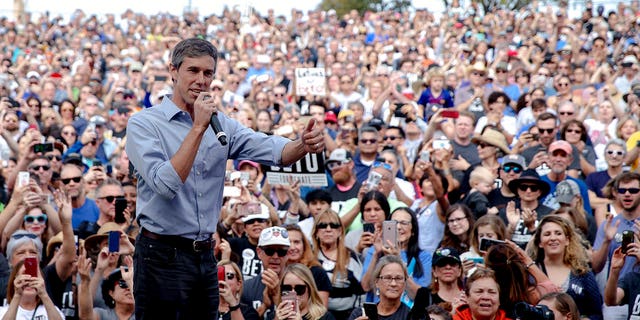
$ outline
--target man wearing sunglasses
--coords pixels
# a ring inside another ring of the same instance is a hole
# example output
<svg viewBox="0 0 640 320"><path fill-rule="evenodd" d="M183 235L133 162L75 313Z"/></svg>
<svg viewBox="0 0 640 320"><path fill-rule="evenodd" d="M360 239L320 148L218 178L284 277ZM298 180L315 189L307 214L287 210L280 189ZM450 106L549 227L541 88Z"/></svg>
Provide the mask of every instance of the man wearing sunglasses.
<svg viewBox="0 0 640 320"><path fill-rule="evenodd" d="M375 127L369 126L364 126L359 131L357 150L353 160L355 165L356 175L357 180L361 182L366 180L372 164L378 156L379 139L379 132Z"/></svg>
<svg viewBox="0 0 640 320"><path fill-rule="evenodd" d="M83 239L89 236L97 233L101 226L108 222L115 222L115 205L116 199L120 198L124 199L124 191L119 181L109 178L100 185L97 188L95 192L96 198L96 203L100 212L97 220L93 223L83 222L78 228L78 234L79 238ZM126 220L129 221L128 217Z"/></svg>
<svg viewBox="0 0 640 320"><path fill-rule="evenodd" d="M513 154L504 157L498 173L499 175L500 184L498 188L494 188L487 197L491 204L500 210L506 207L507 203L510 201L515 200L516 196L509 187L509 183L515 179L519 179L526 165L526 161L521 155Z"/></svg>
<svg viewBox="0 0 640 320"><path fill-rule="evenodd" d="M603 270L607 261L611 261L611 257L616 249L621 246L622 231L630 230L634 232L637 239L638 235L637 231L640 226L640 173L634 172L626 172L617 176L611 183L611 194L615 200L622 207L622 211L615 216L609 215L604 223L599 226L593 248L593 253L591 262L594 273L597 273ZM626 273L633 272L637 259L632 255L627 255L618 277L623 278Z"/></svg>
<svg viewBox="0 0 640 320"><path fill-rule="evenodd" d="M538 144L530 147L522 151L522 155L528 164L528 168L535 169L542 177L552 171L551 166L552 158L549 148L552 143L558 139L558 117L552 113L544 112L537 117L535 125L539 131ZM578 173L580 169L580 158L581 154L576 147L571 145L570 159L572 160L568 163L567 174L573 177L578 177Z"/></svg>
<svg viewBox="0 0 640 320"><path fill-rule="evenodd" d="M271 225L270 220L269 209L262 203L255 203L241 204L239 203L235 205L233 210L239 210L239 216L244 216L240 219L244 226L244 234L240 237L233 237L228 239L232 252L238 253L239 258L238 265L240 268L245 281L256 277L262 271L262 264L260 259L257 254L257 246L261 232ZM248 208L253 205L260 208L260 212L246 215ZM230 225L237 222L231 222Z"/></svg>
<svg viewBox="0 0 640 320"><path fill-rule="evenodd" d="M608 182L623 172L624 160L627 154L626 141L619 139L611 139L605 146L604 156L607 167L605 170L594 172L590 174L586 177L585 184L587 185L590 203L594 211L594 215L599 226L604 221L606 213L610 211L610 200L603 194L603 189Z"/></svg>
<svg viewBox="0 0 640 320"><path fill-rule="evenodd" d="M290 246L290 242L288 232L285 228L279 227L271 227L265 229L261 232L257 250L258 256L262 262L263 272L254 278L245 282L241 299L241 302L253 306L262 319L268 319L273 317L268 314L274 312L274 298L277 292L277 288L280 278L288 260L287 252Z"/></svg>

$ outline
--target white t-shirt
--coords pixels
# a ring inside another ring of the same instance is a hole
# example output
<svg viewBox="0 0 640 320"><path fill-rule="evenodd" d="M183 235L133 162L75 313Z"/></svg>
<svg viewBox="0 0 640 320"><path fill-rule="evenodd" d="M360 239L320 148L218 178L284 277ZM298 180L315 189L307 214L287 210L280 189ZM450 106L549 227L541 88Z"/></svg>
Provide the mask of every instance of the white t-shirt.
<svg viewBox="0 0 640 320"><path fill-rule="evenodd" d="M18 308L17 315L15 319L18 320L48 320L49 318L46 310L44 305L40 304L36 309L34 315L34 310L29 310L23 309L20 305ZM0 319L3 318L9 309L9 306L0 307ZM61 318L64 319L65 317L63 313L56 307L55 307Z"/></svg>

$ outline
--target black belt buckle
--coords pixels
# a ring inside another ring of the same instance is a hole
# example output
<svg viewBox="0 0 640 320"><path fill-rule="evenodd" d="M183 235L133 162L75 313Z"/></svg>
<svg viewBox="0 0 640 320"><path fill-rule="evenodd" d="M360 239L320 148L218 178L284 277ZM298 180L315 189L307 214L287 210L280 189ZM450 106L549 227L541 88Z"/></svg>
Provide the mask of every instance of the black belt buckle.
<svg viewBox="0 0 640 320"><path fill-rule="evenodd" d="M214 241L213 239L209 239L205 240L194 240L192 244L194 252L200 252L205 250L209 250L215 246L214 243L213 245Z"/></svg>

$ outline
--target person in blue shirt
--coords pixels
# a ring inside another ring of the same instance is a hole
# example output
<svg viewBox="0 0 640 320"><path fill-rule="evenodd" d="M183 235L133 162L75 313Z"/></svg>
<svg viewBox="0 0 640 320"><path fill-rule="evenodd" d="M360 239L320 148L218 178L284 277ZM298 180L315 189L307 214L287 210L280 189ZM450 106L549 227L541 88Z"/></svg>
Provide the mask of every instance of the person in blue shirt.
<svg viewBox="0 0 640 320"><path fill-rule="evenodd" d="M311 152L316 153L324 150L324 137L313 119L295 142L279 136L270 136L255 132L216 110L222 110L221 97L208 90L216 72L218 50L208 41L191 37L176 44L171 55L170 73L173 80L174 93L165 97L160 104L137 113L130 118L128 125L126 151L138 177L137 217L142 231L136 243L134 262L134 295L136 302L136 319L215 319L218 315L219 298L216 263L212 249L214 245L212 236L218 223L222 202L226 163L228 159L249 159L266 165L289 166ZM228 135L228 143L223 145L209 127L211 118L216 112L222 129Z"/></svg>

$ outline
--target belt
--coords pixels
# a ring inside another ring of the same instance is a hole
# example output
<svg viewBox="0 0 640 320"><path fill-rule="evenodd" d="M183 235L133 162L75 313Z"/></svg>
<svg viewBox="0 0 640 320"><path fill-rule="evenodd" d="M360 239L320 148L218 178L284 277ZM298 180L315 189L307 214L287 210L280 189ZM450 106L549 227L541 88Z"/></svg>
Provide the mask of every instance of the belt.
<svg viewBox="0 0 640 320"><path fill-rule="evenodd" d="M211 250L215 245L215 240L212 238L204 240L194 240L173 235L161 235L147 230L143 228L141 232L143 236L148 238L154 240L170 245L188 252L193 252L198 253L207 250Z"/></svg>

